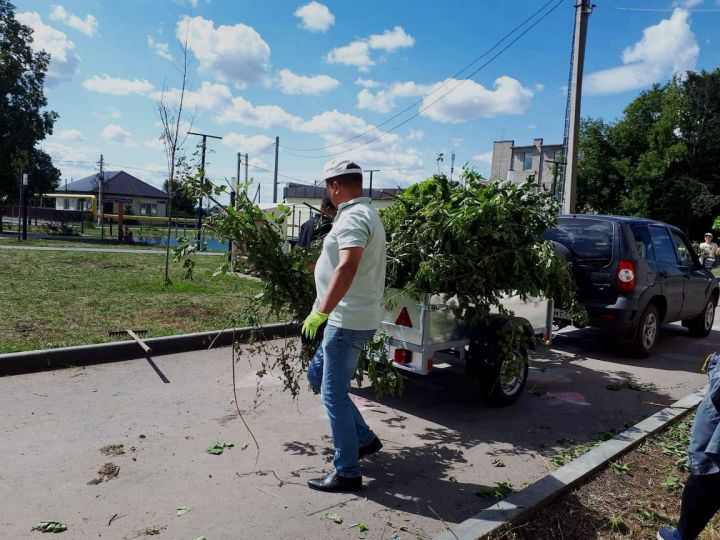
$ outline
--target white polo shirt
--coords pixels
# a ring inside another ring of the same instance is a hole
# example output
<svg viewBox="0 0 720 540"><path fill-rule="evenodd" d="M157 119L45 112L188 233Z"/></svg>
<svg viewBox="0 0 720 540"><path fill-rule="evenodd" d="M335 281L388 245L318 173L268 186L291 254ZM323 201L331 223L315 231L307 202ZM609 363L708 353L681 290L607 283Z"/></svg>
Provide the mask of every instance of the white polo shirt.
<svg viewBox="0 0 720 540"><path fill-rule="evenodd" d="M317 297L313 308L317 308L327 289L332 273L339 264L339 250L355 247L364 248L358 269L349 290L329 316L328 325L355 330L374 330L378 328L382 315L382 302L385 283L386 261L386 245L385 232L376 209L372 206L370 197L357 197L338 206L338 210L331 230L324 239L322 252L314 270Z"/></svg>

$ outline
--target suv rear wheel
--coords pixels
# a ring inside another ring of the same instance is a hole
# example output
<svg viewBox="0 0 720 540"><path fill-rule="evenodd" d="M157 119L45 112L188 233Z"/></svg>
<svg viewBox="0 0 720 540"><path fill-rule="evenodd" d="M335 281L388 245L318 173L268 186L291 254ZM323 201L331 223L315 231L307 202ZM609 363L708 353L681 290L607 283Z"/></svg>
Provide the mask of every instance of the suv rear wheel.
<svg viewBox="0 0 720 540"><path fill-rule="evenodd" d="M633 343L633 347L637 355L641 357L645 357L649 356L657 341L660 324L657 308L653 304L649 304L643 312L639 320Z"/></svg>
<svg viewBox="0 0 720 540"><path fill-rule="evenodd" d="M701 313L695 318L684 321L685 322L691 336L703 338L708 336L713 326L715 315L715 300L711 297L706 304L702 313Z"/></svg>

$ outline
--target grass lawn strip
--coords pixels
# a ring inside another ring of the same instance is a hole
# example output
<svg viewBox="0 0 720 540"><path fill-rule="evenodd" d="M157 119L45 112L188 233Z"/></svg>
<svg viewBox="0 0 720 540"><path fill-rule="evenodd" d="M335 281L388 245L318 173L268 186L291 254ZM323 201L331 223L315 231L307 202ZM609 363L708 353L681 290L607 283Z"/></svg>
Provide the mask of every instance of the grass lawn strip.
<svg viewBox="0 0 720 540"><path fill-rule="evenodd" d="M171 263L170 270L171 285L163 287L164 258L160 255L112 253L11 251L0 251L0 288L3 292L2 313L0 320L0 353L4 353L114 341L107 333L112 330L137 329L149 331L146 337L156 337L219 329L230 326L248 298L258 293L261 285L257 282L231 275L211 276L222 261L217 257L198 257L193 281L185 280L181 264Z"/></svg>
<svg viewBox="0 0 720 540"><path fill-rule="evenodd" d="M508 531L490 535L491 540L594 539L655 539L659 526L676 525L679 515L682 492L688 473L686 463L690 432L695 413L694 412L671 424L661 432L649 437L637 447L619 459L608 463L607 467L580 486L537 512L532 518ZM720 540L720 518L715 516L701 536L700 540Z"/></svg>

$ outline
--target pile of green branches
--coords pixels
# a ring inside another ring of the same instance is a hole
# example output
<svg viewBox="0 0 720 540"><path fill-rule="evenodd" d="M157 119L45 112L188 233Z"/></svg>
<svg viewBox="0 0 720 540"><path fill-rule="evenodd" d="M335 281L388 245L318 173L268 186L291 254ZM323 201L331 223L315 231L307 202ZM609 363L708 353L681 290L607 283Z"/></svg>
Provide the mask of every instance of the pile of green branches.
<svg viewBox="0 0 720 540"><path fill-rule="evenodd" d="M439 175L411 186L401 194L393 205L382 213L382 220L388 237L387 286L400 289L405 293L418 296L426 292L456 295L464 318L473 325L485 321L492 312L504 312L501 302L503 295L518 295L523 299L544 296L566 307L574 304L575 285L567 263L557 255L552 244L543 240L543 232L555 225L559 207L556 199L547 190L538 190L530 181L520 186L507 181L486 181L473 170L465 170L459 182L450 182L445 176Z"/></svg>

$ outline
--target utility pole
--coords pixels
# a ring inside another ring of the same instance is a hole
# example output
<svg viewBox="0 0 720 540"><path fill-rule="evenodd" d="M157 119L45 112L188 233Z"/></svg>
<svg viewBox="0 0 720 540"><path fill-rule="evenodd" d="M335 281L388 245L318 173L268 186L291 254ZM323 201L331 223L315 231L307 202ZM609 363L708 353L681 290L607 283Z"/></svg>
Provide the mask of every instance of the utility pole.
<svg viewBox="0 0 720 540"><path fill-rule="evenodd" d="M248 155L246 152L245 157L245 181L246 183L249 182L248 167Z"/></svg>
<svg viewBox="0 0 720 540"><path fill-rule="evenodd" d="M455 152L453 151L452 150L451 159L450 177L450 181L452 182L454 169L455 156Z"/></svg>
<svg viewBox="0 0 720 540"><path fill-rule="evenodd" d="M202 136L201 159L201 184L204 188L205 182L205 173L206 151L206 142L208 137L216 139L222 139L222 137L206 134L194 132L188 132L188 135ZM196 217L196 248L199 252L201 249L201 237L202 215L202 206L203 198L201 195L199 198Z"/></svg>
<svg viewBox="0 0 720 540"><path fill-rule="evenodd" d="M29 175L25 172L22 176L22 239L27 241L28 210L28 200L27 191Z"/></svg>
<svg viewBox="0 0 720 540"><path fill-rule="evenodd" d="M102 216L104 215L103 189L104 187L104 158L101 153L99 164L98 187L98 214L97 223L101 228L101 240L104 240L104 221Z"/></svg>
<svg viewBox="0 0 720 540"><path fill-rule="evenodd" d="M241 180L241 176L240 176L242 160L242 155L239 151L237 154L236 181L235 184L235 193L239 192L239 187Z"/></svg>
<svg viewBox="0 0 720 540"><path fill-rule="evenodd" d="M569 122L566 126L566 138L565 142L566 150L566 165L564 173L562 208L563 213L574 213L576 209L576 196L577 162L579 135L582 88L582 82L586 41L589 16L592 12L593 8L589 0L576 0L576 12L572 56L572 67L570 81L567 113Z"/></svg>
<svg viewBox="0 0 720 540"><path fill-rule="evenodd" d="M372 195L373 177L373 173L376 172L380 172L379 170L375 169L372 169L364 171L370 173L369 184L369 196L372 200Z"/></svg>
<svg viewBox="0 0 720 540"><path fill-rule="evenodd" d="M275 203L277 202L277 188L278 180L277 182L278 174L278 161L279 141L279 137L276 137L275 146L275 166L274 170L273 191L273 198L272 202Z"/></svg>

